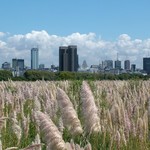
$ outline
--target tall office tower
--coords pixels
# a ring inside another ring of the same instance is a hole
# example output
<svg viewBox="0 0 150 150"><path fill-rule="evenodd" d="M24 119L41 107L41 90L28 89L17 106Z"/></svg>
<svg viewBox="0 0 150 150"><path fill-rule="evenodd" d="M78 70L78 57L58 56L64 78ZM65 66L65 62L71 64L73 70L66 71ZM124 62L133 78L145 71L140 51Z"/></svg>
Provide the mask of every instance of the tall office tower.
<svg viewBox="0 0 150 150"><path fill-rule="evenodd" d="M136 68L136 65L135 64L131 64L131 71L134 72L135 72Z"/></svg>
<svg viewBox="0 0 150 150"><path fill-rule="evenodd" d="M117 54L117 60L115 62L115 69L119 69L120 71L121 67L121 61L118 60L118 52Z"/></svg>
<svg viewBox="0 0 150 150"><path fill-rule="evenodd" d="M66 46L60 46L59 49L59 71L68 71L69 70L68 67L68 51L67 53L68 47Z"/></svg>
<svg viewBox="0 0 150 150"><path fill-rule="evenodd" d="M102 61L102 65L103 69L112 69L113 67L113 60L104 60L106 61Z"/></svg>
<svg viewBox="0 0 150 150"><path fill-rule="evenodd" d="M121 69L121 61L117 60L115 62L115 69Z"/></svg>
<svg viewBox="0 0 150 150"><path fill-rule="evenodd" d="M126 70L130 70L130 60L125 60L124 63L124 69Z"/></svg>
<svg viewBox="0 0 150 150"><path fill-rule="evenodd" d="M14 58L13 60L12 58L12 68L16 71L23 71L24 69L24 59L18 59Z"/></svg>
<svg viewBox="0 0 150 150"><path fill-rule="evenodd" d="M12 59L12 68L16 71L23 71L24 69L24 59L18 59L14 58L16 59Z"/></svg>
<svg viewBox="0 0 150 150"><path fill-rule="evenodd" d="M78 69L78 59L77 50L77 46L73 45L69 45L71 46L68 46L68 63L69 71L73 71L74 72L75 70L75 73Z"/></svg>
<svg viewBox="0 0 150 150"><path fill-rule="evenodd" d="M143 58L143 70L148 74L150 74L150 57L146 57L148 58Z"/></svg>
<svg viewBox="0 0 150 150"><path fill-rule="evenodd" d="M17 59L12 59L12 69L17 70L17 68L18 64Z"/></svg>
<svg viewBox="0 0 150 150"><path fill-rule="evenodd" d="M60 46L59 49L59 71L69 71L76 72L78 69L78 59L77 50L77 46L73 45L69 45L68 47L66 46Z"/></svg>
<svg viewBox="0 0 150 150"><path fill-rule="evenodd" d="M38 63L39 59L38 48L32 48L31 51L31 69L38 69Z"/></svg>

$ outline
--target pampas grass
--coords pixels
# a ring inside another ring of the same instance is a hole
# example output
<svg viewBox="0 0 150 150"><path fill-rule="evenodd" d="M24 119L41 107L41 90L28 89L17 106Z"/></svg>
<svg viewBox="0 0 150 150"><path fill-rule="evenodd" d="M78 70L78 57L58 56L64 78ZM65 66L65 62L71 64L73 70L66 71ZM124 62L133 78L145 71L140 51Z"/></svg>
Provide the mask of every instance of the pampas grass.
<svg viewBox="0 0 150 150"><path fill-rule="evenodd" d="M90 88L86 81L83 81L81 89L81 96L82 106L82 110L84 118L84 123L85 129L87 133L97 133L101 131L100 120L100 119L98 115L98 110L95 103L94 97Z"/></svg>
<svg viewBox="0 0 150 150"><path fill-rule="evenodd" d="M150 149L149 139L150 135L150 99L149 101L150 93L150 81L140 81L136 80L134 81L90 81L89 84L85 81L62 81L50 82L46 81L26 82L15 82L11 81L5 82L6 81L0 82L0 150L9 148L18 147L18 149L27 149L38 150L45 149L49 150L58 149L77 150L118 149L122 150L126 149L130 150L135 149ZM99 133L97 134L91 134L93 133Z"/></svg>
<svg viewBox="0 0 150 150"><path fill-rule="evenodd" d="M148 98L148 134L150 140L150 98Z"/></svg>
<svg viewBox="0 0 150 150"><path fill-rule="evenodd" d="M19 148L17 147L10 147L8 148L4 149L6 150L17 150Z"/></svg>
<svg viewBox="0 0 150 150"><path fill-rule="evenodd" d="M73 105L70 100L66 93L61 89L59 88L57 88L57 99L60 109L63 122L64 126L66 126L69 130L72 133L70 134L76 135L81 134L83 132L80 121L78 118L77 114L73 107Z"/></svg>
<svg viewBox="0 0 150 150"><path fill-rule="evenodd" d="M37 123L38 123L41 130L44 134L44 139L46 142L48 147L53 150L66 150L65 144L62 138L61 134L58 130L56 126L54 124L50 118L48 118L48 116L43 113L39 111L38 110L35 114L35 116Z"/></svg>

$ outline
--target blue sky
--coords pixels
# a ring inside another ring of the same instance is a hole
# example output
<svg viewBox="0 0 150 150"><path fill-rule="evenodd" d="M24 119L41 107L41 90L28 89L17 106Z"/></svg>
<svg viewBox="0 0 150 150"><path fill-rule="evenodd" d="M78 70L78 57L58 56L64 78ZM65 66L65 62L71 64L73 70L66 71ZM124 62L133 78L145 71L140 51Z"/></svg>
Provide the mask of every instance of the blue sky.
<svg viewBox="0 0 150 150"><path fill-rule="evenodd" d="M0 0L0 30L3 32L9 32L12 34L24 34L29 32L33 30L46 30L50 34L54 34L62 36L71 34L75 32L86 33L93 32L101 36L105 39L109 39L113 40L115 38L119 35L125 33L129 35L134 38L148 38L150 35L150 10L149 8L150 4L150 0Z"/></svg>
<svg viewBox="0 0 150 150"><path fill-rule="evenodd" d="M97 64L101 61L107 59L115 60L118 52L119 56L119 59L123 61L127 58L131 60L131 63L136 63L138 67L142 68L142 58L146 56L150 53L150 0L0 0L0 51L1 55L0 60L0 64L6 61L11 62L12 58L21 58L25 59L25 64L30 66L30 51L32 47L39 46L40 53L39 62L45 64L48 68L52 63L58 65L58 50L60 45L67 45L72 44L78 46L79 62L81 65L84 59L87 61L88 65Z"/></svg>

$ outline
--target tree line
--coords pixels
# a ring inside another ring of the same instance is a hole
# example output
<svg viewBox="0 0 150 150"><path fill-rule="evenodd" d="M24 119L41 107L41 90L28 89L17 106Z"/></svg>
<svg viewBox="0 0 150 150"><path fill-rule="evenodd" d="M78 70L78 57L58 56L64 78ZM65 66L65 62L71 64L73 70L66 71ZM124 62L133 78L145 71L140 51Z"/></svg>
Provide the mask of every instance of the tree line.
<svg viewBox="0 0 150 150"><path fill-rule="evenodd" d="M130 80L135 79L148 80L150 77L150 75L145 75L147 76L140 74L129 74L125 73L117 75L113 74L97 73L73 72L50 72L46 71L32 70L27 70L24 74L24 76L18 77L13 77L12 72L10 71L4 70L0 70L0 81L6 81L10 79L14 81L33 81L40 80L51 81L68 80Z"/></svg>

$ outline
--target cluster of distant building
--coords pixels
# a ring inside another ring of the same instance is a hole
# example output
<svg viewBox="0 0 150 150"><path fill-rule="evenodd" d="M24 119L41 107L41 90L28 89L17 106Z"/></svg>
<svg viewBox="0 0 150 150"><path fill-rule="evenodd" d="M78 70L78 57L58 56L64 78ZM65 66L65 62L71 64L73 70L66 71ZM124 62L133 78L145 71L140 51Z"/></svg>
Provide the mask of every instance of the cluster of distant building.
<svg viewBox="0 0 150 150"><path fill-rule="evenodd" d="M15 77L16 76L22 76L26 70L42 70L53 71L57 71L58 69L58 67L56 67L53 65L51 65L51 68L45 68L45 65L43 64L39 64L39 49L37 48L32 48L31 51L31 67L29 67L25 66L24 59L20 59L14 58L12 60L12 67L11 64L8 62L4 62L2 65L2 69L7 70L13 71L12 72Z"/></svg>
<svg viewBox="0 0 150 150"><path fill-rule="evenodd" d="M124 68L122 68L121 61L117 59L117 60L113 62L113 60L107 60L101 61L103 62L98 65L91 65L89 69L86 62L87 61L83 61L82 67L81 70L82 71L86 70L90 72L94 72L107 73L117 74L124 73L134 73L138 71L140 71L136 69L136 65L135 64L131 64L130 66L130 60L125 60L124 63Z"/></svg>
<svg viewBox="0 0 150 150"><path fill-rule="evenodd" d="M25 59L21 59L13 58L12 61L12 67L11 64L8 62L4 62L2 65L2 69L6 70L10 70L12 71L14 76L19 76L23 75L25 71L29 69L36 70L44 70L56 72L57 71L63 71L78 72L76 71L83 72L90 72L109 73L115 74L128 73L133 73L150 74L150 57L147 57L143 58L143 70L141 69L136 69L136 64L130 64L130 60L128 60L128 59L124 61L124 68L122 68L121 62L118 58L118 54L117 56L117 60L113 62L113 60L107 60L101 61L103 62L98 64L100 65L91 65L89 68L88 66L85 60L84 60L82 65L80 67L78 61L77 46L75 45L70 45L68 46L60 46L59 49L59 67L55 67L54 65L51 65L51 68L45 68L45 65L43 64L39 64L39 49L37 48L32 48L31 51L31 67L25 67L24 60Z"/></svg>

